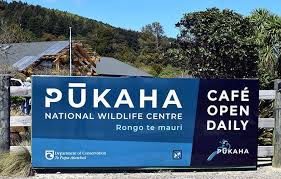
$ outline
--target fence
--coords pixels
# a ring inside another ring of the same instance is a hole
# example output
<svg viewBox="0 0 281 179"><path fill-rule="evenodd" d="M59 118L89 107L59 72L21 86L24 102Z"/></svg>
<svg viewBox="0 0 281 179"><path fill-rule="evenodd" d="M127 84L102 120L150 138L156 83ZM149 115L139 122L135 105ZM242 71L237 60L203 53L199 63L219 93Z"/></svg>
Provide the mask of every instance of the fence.
<svg viewBox="0 0 281 179"><path fill-rule="evenodd" d="M258 146L258 157L273 157L273 161L273 165L280 166L281 166L281 162L277 159L281 159L281 152L279 152L281 148L281 120L276 120L274 119L276 118L279 119L281 116L281 109L279 113L279 105L281 108L281 97L280 93L277 92L278 86L279 80L276 80L275 85L275 89L277 90L260 90L259 93L259 99L262 100L275 100L275 118L263 118L259 118L258 125L259 128L274 128L279 130L274 130L275 137L274 138L274 146ZM10 125L9 127L29 126L33 125L32 124L31 116L9 116ZM30 97L31 95L31 88L25 89L27 88L15 87L10 87L10 91L6 92L9 96L17 96ZM10 146L10 151L16 151L20 150L20 147L16 146ZM2 80L0 75L0 77L0 81L4 82L3 77L2 75ZM1 89L4 88L0 86L0 92L1 94ZM4 85L1 82L0 83L0 85ZM0 107L1 105L1 98L0 100ZM1 121L1 115L0 117L0 123ZM0 109L0 114L1 112L1 107ZM275 149L277 151L274 151L274 147ZM1 143L0 142L0 147L1 147ZM0 131L1 133L1 128ZM1 152L1 148L0 149Z"/></svg>

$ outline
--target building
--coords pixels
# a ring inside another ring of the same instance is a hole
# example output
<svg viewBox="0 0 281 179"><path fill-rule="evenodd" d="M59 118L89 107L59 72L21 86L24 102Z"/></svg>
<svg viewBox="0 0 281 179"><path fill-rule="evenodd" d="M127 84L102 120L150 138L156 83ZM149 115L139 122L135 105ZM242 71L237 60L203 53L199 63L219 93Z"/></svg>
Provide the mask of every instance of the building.
<svg viewBox="0 0 281 179"><path fill-rule="evenodd" d="M0 57L1 63L7 64L11 66L15 69L26 74L28 76L35 74L40 71L42 72L44 71L48 72L48 69L54 69L58 71L63 70L61 69L69 65L69 41L49 41L47 42L36 42L24 43L2 44L1 43L0 48L1 56ZM74 75L95 75L93 68L97 59L86 50L81 43L73 43L72 47L73 51L73 59Z"/></svg>
<svg viewBox="0 0 281 179"><path fill-rule="evenodd" d="M64 69L68 74L69 64L69 41L48 41L46 42L36 42L22 43L4 44L0 44L0 64L6 64L23 73L29 76L33 74L55 74L50 71L63 72ZM151 76L151 75L143 71L132 66L110 57L99 57L93 52L89 49L85 48L82 43L74 42L72 45L72 62L73 75L82 76L92 76L96 75L103 76Z"/></svg>
<svg viewBox="0 0 281 179"><path fill-rule="evenodd" d="M96 66L95 70L98 76L114 76L116 77L121 76L136 76L149 77L153 76L149 74L144 71L127 64L118 60L114 58L108 57L102 57L96 62Z"/></svg>

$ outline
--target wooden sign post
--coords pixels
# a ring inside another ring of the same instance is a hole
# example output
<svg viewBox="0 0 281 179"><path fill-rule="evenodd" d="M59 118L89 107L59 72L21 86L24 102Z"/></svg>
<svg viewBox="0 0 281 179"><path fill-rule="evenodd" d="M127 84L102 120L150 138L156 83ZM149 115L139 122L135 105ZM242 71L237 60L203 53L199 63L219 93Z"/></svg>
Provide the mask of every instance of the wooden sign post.
<svg viewBox="0 0 281 179"><path fill-rule="evenodd" d="M272 162L273 167L281 167L281 80L275 80L274 87L275 91L276 89L275 106L275 112L274 110L275 115L275 119L274 134L273 144L274 146L273 163ZM280 86L279 84L280 82Z"/></svg>
<svg viewBox="0 0 281 179"><path fill-rule="evenodd" d="M0 75L0 153L4 152L8 152L10 148L10 76L6 75Z"/></svg>

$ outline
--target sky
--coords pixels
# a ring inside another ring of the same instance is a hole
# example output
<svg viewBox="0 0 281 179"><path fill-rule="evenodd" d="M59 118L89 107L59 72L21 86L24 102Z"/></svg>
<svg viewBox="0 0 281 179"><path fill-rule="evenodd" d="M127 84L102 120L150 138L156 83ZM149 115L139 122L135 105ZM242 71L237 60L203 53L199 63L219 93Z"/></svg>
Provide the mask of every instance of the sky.
<svg viewBox="0 0 281 179"><path fill-rule="evenodd" d="M165 30L165 34L169 37L176 37L179 32L175 25L183 16L183 14L196 11L205 10L206 8L217 7L221 9L231 9L243 15L249 15L255 8L265 8L276 14L281 15L281 0L191 0L119 0L23 0L29 4L40 5L49 8L62 10L107 23L113 26L128 29L140 31L142 27L156 21L161 23Z"/></svg>

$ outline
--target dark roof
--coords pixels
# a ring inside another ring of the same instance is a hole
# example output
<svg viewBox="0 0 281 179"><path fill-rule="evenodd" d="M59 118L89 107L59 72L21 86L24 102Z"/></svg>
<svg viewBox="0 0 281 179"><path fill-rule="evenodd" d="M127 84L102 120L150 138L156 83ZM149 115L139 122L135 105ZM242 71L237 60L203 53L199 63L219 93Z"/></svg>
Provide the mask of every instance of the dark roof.
<svg viewBox="0 0 281 179"><path fill-rule="evenodd" d="M69 43L68 41L49 41L45 42L36 42L22 43L4 44L0 44L0 63L7 63L7 62L18 70L21 71L25 69L45 55L54 55L56 54L65 48L68 47Z"/></svg>
<svg viewBox="0 0 281 179"><path fill-rule="evenodd" d="M120 61L114 58L108 57L102 57L99 62L96 62L96 69L95 69L98 75L118 76L144 76L151 77L151 75L139 69Z"/></svg>

